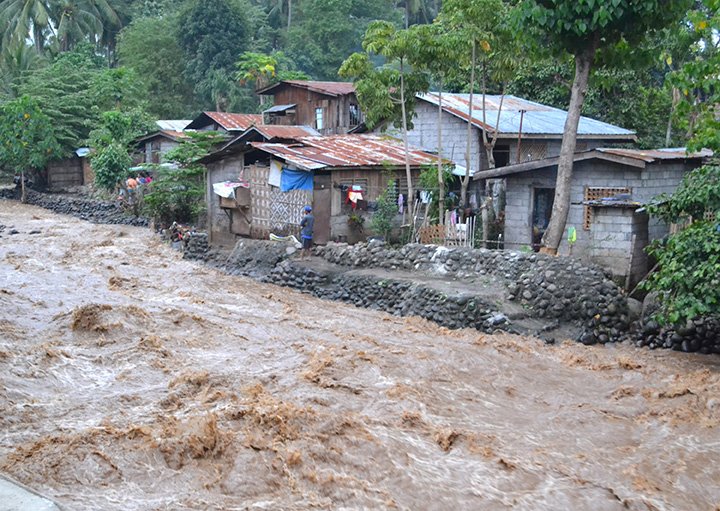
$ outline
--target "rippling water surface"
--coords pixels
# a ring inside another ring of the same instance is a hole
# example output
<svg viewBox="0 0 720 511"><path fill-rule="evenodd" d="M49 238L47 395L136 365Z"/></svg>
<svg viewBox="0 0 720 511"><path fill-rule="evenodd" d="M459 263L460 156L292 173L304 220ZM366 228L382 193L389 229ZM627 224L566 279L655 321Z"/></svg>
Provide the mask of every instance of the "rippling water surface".
<svg viewBox="0 0 720 511"><path fill-rule="evenodd" d="M549 347L535 339L507 335L489 336L470 330L451 331L417 318L402 318L317 299L286 289L226 275L182 259L145 229L91 224L7 200L0 205L0 338L0 470L58 500L72 510L144 510L339 509L720 510L720 365L717 357L637 350L625 345L589 348L569 342Z"/></svg>

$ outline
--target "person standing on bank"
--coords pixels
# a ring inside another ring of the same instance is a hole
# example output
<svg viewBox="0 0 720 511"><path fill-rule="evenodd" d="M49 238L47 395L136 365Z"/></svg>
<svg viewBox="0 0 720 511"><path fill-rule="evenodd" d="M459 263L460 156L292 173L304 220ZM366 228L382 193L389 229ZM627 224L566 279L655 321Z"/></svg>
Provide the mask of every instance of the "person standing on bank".
<svg viewBox="0 0 720 511"><path fill-rule="evenodd" d="M314 217L312 214L312 209L309 205L304 207L305 216L303 218L300 223L301 229L302 247L301 260L305 259L310 260L310 254L313 244L312 238L313 238Z"/></svg>

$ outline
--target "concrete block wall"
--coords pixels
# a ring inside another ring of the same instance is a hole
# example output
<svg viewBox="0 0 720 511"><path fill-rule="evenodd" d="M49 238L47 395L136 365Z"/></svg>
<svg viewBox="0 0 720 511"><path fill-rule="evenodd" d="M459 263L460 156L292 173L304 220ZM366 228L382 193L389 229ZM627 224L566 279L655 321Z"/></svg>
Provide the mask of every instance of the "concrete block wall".
<svg viewBox="0 0 720 511"><path fill-rule="evenodd" d="M408 141L411 146L434 152L438 151L437 126L437 107L425 102L419 102L416 107L416 116L413 120L413 129L408 132ZM442 153L444 157L450 159L460 165L465 166L465 151L467 136L467 123L445 111L443 115L442 138ZM471 168L474 172L481 168L481 135L479 129L473 127L470 152ZM402 131L390 126L386 132L391 135L402 139Z"/></svg>

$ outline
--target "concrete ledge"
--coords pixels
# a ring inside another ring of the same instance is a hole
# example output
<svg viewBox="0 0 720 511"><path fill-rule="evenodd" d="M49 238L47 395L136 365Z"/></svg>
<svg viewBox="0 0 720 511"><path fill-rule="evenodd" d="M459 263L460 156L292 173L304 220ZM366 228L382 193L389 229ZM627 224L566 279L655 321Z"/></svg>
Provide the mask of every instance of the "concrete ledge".
<svg viewBox="0 0 720 511"><path fill-rule="evenodd" d="M61 507L49 499L30 489L21 484L11 480L4 475L0 475L0 508L4 511L62 511Z"/></svg>

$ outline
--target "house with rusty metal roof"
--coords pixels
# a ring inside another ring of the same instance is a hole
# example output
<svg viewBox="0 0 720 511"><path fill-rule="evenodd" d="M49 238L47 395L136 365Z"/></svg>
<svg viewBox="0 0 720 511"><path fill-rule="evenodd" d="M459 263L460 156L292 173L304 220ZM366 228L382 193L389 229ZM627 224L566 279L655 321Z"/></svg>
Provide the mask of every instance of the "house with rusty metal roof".
<svg viewBox="0 0 720 511"><path fill-rule="evenodd" d="M571 187L570 208L566 227L575 231L574 241L565 238L559 249L560 254L569 255L600 264L629 287L635 285L647 272L647 256L643 249L653 240L660 239L668 233L670 227L654 218L649 218L643 207L662 193L672 194L687 173L704 163L713 154L709 149L690 153L684 148L673 148L648 150L601 147L575 153ZM552 156L536 160L512 164L507 166L475 173L474 180L505 179L505 209L504 246L511 249L530 247L537 250L550 218L554 197L559 156Z"/></svg>
<svg viewBox="0 0 720 511"><path fill-rule="evenodd" d="M205 111L200 114L188 124L185 127L186 130L202 130L235 133L243 132L252 126L263 124L263 119L261 114L252 114Z"/></svg>
<svg viewBox="0 0 720 511"><path fill-rule="evenodd" d="M305 125L313 127L322 135L345 134L362 123L363 118L352 82L342 82L299 80L284 80L257 91L261 96L273 96L273 106L263 112L265 124L286 125Z"/></svg>
<svg viewBox="0 0 720 511"><path fill-rule="evenodd" d="M374 134L356 135L303 136L290 140L253 140L264 128L256 127L254 134L249 132L201 160L208 168L208 196L213 197L208 206L208 227L211 244L233 245L238 235L267 239L270 233L279 235L298 234L304 205L312 205L315 218L314 241L321 244L331 240L357 241L365 237L377 198L390 184L399 196L404 194L404 204L408 204L404 145L398 140L387 136ZM422 167L436 163L437 156L412 147L409 152L412 177L417 180ZM407 214L407 209L398 204L397 223L402 221L401 211Z"/></svg>

